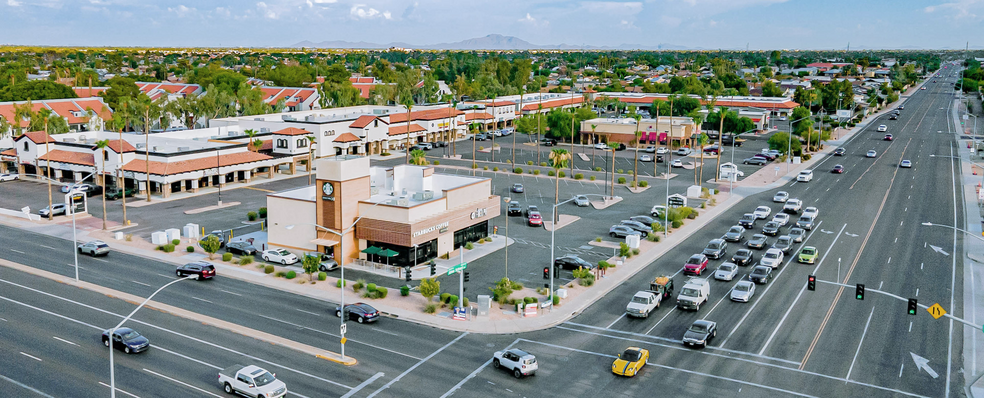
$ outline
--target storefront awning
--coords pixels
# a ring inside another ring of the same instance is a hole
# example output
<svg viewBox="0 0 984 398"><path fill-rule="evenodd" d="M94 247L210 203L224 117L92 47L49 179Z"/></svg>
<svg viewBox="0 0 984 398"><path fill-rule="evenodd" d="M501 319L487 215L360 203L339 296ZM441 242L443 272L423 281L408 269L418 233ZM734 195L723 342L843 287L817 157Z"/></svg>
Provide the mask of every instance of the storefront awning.
<svg viewBox="0 0 984 398"><path fill-rule="evenodd" d="M377 255L389 258L398 255L398 252L388 249L382 249L378 251Z"/></svg>
<svg viewBox="0 0 984 398"><path fill-rule="evenodd" d="M315 239L311 240L311 243L318 245L327 247L331 247L337 245L340 241L336 239L324 238L317 238L319 239Z"/></svg>
<svg viewBox="0 0 984 398"><path fill-rule="evenodd" d="M380 248L374 246L370 246L360 252L373 255L374 254L378 254L380 250Z"/></svg>

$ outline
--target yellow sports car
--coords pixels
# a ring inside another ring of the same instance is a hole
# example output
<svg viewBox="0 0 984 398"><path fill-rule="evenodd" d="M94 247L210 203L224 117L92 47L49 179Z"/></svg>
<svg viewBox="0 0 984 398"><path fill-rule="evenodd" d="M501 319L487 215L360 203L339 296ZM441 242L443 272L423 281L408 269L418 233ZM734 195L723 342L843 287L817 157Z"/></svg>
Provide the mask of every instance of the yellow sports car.
<svg viewBox="0 0 984 398"><path fill-rule="evenodd" d="M612 364L612 372L615 374L630 377L634 376L648 363L649 355L649 351L648 350L636 347L629 347L621 354L618 357Z"/></svg>

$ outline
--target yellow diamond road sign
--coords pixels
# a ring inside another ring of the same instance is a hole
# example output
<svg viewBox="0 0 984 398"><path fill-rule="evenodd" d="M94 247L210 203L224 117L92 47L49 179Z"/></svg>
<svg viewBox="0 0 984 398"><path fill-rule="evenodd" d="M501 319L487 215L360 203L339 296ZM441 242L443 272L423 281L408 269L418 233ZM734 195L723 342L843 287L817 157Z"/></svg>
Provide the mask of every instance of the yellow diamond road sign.
<svg viewBox="0 0 984 398"><path fill-rule="evenodd" d="M927 309L927 311L935 318L933 319L938 319L948 313L943 309L944 308L937 303Z"/></svg>

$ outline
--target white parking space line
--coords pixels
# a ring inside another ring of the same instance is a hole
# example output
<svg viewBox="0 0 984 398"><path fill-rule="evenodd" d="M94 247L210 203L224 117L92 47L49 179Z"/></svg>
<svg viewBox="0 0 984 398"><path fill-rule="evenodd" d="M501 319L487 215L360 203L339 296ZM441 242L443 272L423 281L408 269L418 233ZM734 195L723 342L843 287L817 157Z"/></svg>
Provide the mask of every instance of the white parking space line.
<svg viewBox="0 0 984 398"><path fill-rule="evenodd" d="M135 395L135 394L130 393L119 388L116 388L116 391L124 394L128 396L136 398L140 398L141 397ZM104 382L100 381L98 384L108 388L113 388L108 384Z"/></svg>
<svg viewBox="0 0 984 398"><path fill-rule="evenodd" d="M51 336L55 339L71 345L77 346L79 345L75 343L58 337L56 336Z"/></svg>
<svg viewBox="0 0 984 398"><path fill-rule="evenodd" d="M874 310L874 308L872 308L867 321L856 351L853 358L846 377L845 376L845 380L849 380L858 355L860 351L862 345L872 318Z"/></svg>
<svg viewBox="0 0 984 398"><path fill-rule="evenodd" d="M151 287L152 286L146 283L135 281L130 281L136 284L142 285L147 287Z"/></svg>
<svg viewBox="0 0 984 398"><path fill-rule="evenodd" d="M161 374L150 370L145 368L143 368L144 371L162 378L173 382L193 389L205 394L215 397L222 398L220 395L213 393L192 385L170 377Z"/></svg>
<svg viewBox="0 0 984 398"><path fill-rule="evenodd" d="M372 393L366 398L370 398L374 397L400 380L407 374L432 358L444 350L470 334L469 332L465 332L443 346L415 364L389 382Z"/></svg>
<svg viewBox="0 0 984 398"><path fill-rule="evenodd" d="M22 352L20 352L20 354L32 359L33 359L40 362L43 360L41 359L26 353Z"/></svg>

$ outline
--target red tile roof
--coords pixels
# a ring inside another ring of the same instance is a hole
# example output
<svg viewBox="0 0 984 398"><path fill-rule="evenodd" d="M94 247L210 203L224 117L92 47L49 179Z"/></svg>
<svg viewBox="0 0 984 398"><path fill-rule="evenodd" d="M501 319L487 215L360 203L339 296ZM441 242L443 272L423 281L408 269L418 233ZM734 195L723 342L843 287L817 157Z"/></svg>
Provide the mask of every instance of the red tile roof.
<svg viewBox="0 0 984 398"><path fill-rule="evenodd" d="M349 80L352 83L375 83L375 78L371 77L350 77Z"/></svg>
<svg viewBox="0 0 984 398"><path fill-rule="evenodd" d="M95 166L94 159L94 154L89 153L61 150L52 150L38 158L41 160L56 162L91 166Z"/></svg>
<svg viewBox="0 0 984 398"><path fill-rule="evenodd" d="M792 100L787 99L781 102L752 101L734 100L719 97L715 105L725 107L754 107L770 109L791 109L800 105ZM644 104L651 104L655 99L666 100L667 96L654 96L633 97L610 97L625 103ZM707 105L708 101L700 100L702 105Z"/></svg>
<svg viewBox="0 0 984 398"><path fill-rule="evenodd" d="M195 171L211 169L216 167L216 159L213 157L205 157L203 158L171 162L150 161L150 173L156 175L173 175ZM229 166L266 160L273 158L270 156L248 151L221 155L220 154L218 162L221 167ZM146 171L146 164L144 159L135 159L123 166L124 171L130 171L142 173Z"/></svg>
<svg viewBox="0 0 984 398"><path fill-rule="evenodd" d="M582 103L583 101L583 97L575 97L573 98L563 98L555 100L546 101L542 102L528 103L523 106L523 111L535 111L538 109L538 105L542 105L543 109L548 109Z"/></svg>
<svg viewBox="0 0 984 398"><path fill-rule="evenodd" d="M440 108L421 111L410 111L410 120L435 120L448 118L450 113L452 117L464 114L462 111L455 109L450 112L448 108ZM396 123L408 121L406 112L398 112L396 113L392 113L389 117L390 123Z"/></svg>
<svg viewBox="0 0 984 398"><path fill-rule="evenodd" d="M18 141L23 138L27 138L37 144L42 144L46 142L51 143L58 142L49 135L43 131L34 131L32 132L27 132L22 135L15 138L14 140Z"/></svg>
<svg viewBox="0 0 984 398"><path fill-rule="evenodd" d="M85 98L101 96L104 91L108 89L108 87L91 87L91 91L89 87L73 87L73 91L75 92L77 96L81 98Z"/></svg>
<svg viewBox="0 0 984 398"><path fill-rule="evenodd" d="M11 156L17 156L17 152L16 149L9 149L2 152L0 152L0 155Z"/></svg>
<svg viewBox="0 0 984 398"><path fill-rule="evenodd" d="M403 125L401 126L393 126L388 129L388 135L392 136L394 135L407 134L407 125ZM426 131L426 129L419 125L415 124L411 124L409 128L409 132L412 133Z"/></svg>
<svg viewBox="0 0 984 398"><path fill-rule="evenodd" d="M377 120L379 117L372 115L363 115L356 119L349 127L352 128L364 128L370 124L373 120Z"/></svg>
<svg viewBox="0 0 984 398"><path fill-rule="evenodd" d="M110 139L107 146L112 150L117 153L121 153L120 148L119 150L120 144L120 139ZM136 151L136 148L132 146L129 142L123 140L122 145L123 153Z"/></svg>
<svg viewBox="0 0 984 398"><path fill-rule="evenodd" d="M465 121L493 119L491 114L483 112L477 112L475 113L467 113L465 116Z"/></svg>
<svg viewBox="0 0 984 398"><path fill-rule="evenodd" d="M335 139L333 140L334 142L345 143L350 142L361 141L361 139L355 135L347 132L340 135Z"/></svg>
<svg viewBox="0 0 984 398"><path fill-rule="evenodd" d="M312 132L305 130L292 127L287 128L283 129L273 132L273 134L278 135L288 135L292 136L303 135L313 134Z"/></svg>

